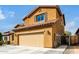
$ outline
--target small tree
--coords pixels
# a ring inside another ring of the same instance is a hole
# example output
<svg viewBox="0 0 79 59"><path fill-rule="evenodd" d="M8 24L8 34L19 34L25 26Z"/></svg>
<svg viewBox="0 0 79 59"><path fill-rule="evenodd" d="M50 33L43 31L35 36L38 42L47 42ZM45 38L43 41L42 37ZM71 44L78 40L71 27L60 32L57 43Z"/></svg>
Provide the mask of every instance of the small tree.
<svg viewBox="0 0 79 59"><path fill-rule="evenodd" d="M0 41L2 41L2 33L0 33Z"/></svg>
<svg viewBox="0 0 79 59"><path fill-rule="evenodd" d="M71 36L73 34L71 32L67 31L66 30L64 34L68 36Z"/></svg>
<svg viewBox="0 0 79 59"><path fill-rule="evenodd" d="M0 33L0 45L2 45L3 44L2 33Z"/></svg>

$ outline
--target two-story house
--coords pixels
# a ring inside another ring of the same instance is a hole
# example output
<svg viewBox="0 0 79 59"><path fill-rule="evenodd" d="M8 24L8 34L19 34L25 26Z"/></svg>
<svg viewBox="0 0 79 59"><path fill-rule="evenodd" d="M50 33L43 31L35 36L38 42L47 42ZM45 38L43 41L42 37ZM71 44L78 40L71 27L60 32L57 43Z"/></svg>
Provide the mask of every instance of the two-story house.
<svg viewBox="0 0 79 59"><path fill-rule="evenodd" d="M14 33L14 39L13 40L9 40L14 44L17 45L30 46L35 47L39 47L52 48L57 46L61 44L61 39L58 39L57 36L61 36L64 35L64 30L65 22L64 13L63 15L59 7L60 6L51 6L53 5L49 6L51 5L46 6L42 5L44 6L39 6L33 10L33 11L23 18L24 23L23 24L19 24L15 26L15 29L13 29Z"/></svg>

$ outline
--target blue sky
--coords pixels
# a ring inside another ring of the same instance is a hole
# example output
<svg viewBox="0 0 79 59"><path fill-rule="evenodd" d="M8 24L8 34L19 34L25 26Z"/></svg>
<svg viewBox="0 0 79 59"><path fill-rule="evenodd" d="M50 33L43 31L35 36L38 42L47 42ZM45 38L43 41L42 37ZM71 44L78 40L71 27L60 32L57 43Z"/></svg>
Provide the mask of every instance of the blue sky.
<svg viewBox="0 0 79 59"><path fill-rule="evenodd" d="M70 31L73 35L79 27L79 5L64 5L66 6L62 5L64 6L60 6L61 10L65 15L65 19L66 23L65 30L68 31Z"/></svg>
<svg viewBox="0 0 79 59"><path fill-rule="evenodd" d="M16 24L20 24L24 22L22 20L23 18L25 16L33 10L36 6L34 5L0 5L0 32L3 32L8 31L12 29L13 29ZM69 32L75 33L75 32L79 26L79 6L75 5L61 5L60 7L61 11L65 14L65 19L66 23L65 30L67 31L71 31Z"/></svg>

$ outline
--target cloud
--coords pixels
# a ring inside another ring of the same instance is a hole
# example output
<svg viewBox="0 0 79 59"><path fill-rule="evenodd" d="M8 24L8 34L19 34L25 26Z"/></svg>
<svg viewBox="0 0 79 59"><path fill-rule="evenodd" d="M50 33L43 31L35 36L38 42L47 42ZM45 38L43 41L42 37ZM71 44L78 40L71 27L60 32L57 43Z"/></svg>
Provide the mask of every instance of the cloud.
<svg viewBox="0 0 79 59"><path fill-rule="evenodd" d="M0 10L0 20L3 20L7 18L7 19L11 17L14 17L15 16L15 12L13 11L9 11L4 13L4 12L1 8Z"/></svg>
<svg viewBox="0 0 79 59"><path fill-rule="evenodd" d="M10 17L14 17L15 16L15 12L13 11L9 11L8 16Z"/></svg>
<svg viewBox="0 0 79 59"><path fill-rule="evenodd" d="M9 24L6 26L2 26L4 27L0 28L0 32L5 32L10 31L15 28L13 27L17 24ZM7 30L4 30L5 29Z"/></svg>
<svg viewBox="0 0 79 59"><path fill-rule="evenodd" d="M74 27L75 26L75 22L73 21L66 23L65 29L68 30Z"/></svg>
<svg viewBox="0 0 79 59"><path fill-rule="evenodd" d="M1 9L0 10L0 20L4 20L6 18Z"/></svg>
<svg viewBox="0 0 79 59"><path fill-rule="evenodd" d="M76 17L74 18L70 21L66 23L65 30L65 31L69 31L73 33L71 34L74 34L78 28L79 26L79 17Z"/></svg>

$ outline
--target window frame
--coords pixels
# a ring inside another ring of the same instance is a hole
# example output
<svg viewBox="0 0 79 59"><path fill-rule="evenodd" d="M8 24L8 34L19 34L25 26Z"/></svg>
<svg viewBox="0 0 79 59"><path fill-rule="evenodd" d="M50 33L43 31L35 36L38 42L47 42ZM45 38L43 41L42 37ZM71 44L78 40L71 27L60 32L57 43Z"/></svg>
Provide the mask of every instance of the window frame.
<svg viewBox="0 0 79 59"><path fill-rule="evenodd" d="M35 16L35 21L38 22L45 21L46 17L46 13L42 13ZM42 19L38 21L37 18L39 16L40 16L43 15L44 17L43 21Z"/></svg>

